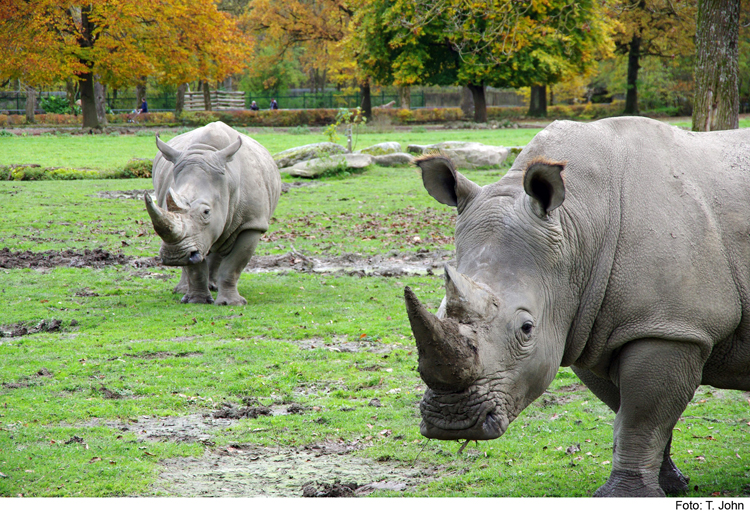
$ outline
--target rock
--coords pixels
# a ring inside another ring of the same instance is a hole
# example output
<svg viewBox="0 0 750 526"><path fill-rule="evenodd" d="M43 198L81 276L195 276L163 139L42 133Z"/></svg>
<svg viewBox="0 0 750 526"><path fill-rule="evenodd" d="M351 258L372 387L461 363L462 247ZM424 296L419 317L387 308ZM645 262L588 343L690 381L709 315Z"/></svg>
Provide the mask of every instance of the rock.
<svg viewBox="0 0 750 526"><path fill-rule="evenodd" d="M407 145L407 152L413 153L421 155L431 153L440 153L450 158L458 169L473 169L483 167L500 165L506 160L510 152L510 149L502 146L490 146L474 142L450 141L447 141L430 145Z"/></svg>
<svg viewBox="0 0 750 526"><path fill-rule="evenodd" d="M381 156L394 153L398 153L403 152L400 143L396 142L384 142L365 148L361 149L358 153L368 154L375 156Z"/></svg>
<svg viewBox="0 0 750 526"><path fill-rule="evenodd" d="M385 167L411 164L415 158L413 155L406 153L392 153L390 154L374 156L373 161L374 163L380 166L387 166Z"/></svg>
<svg viewBox="0 0 750 526"><path fill-rule="evenodd" d="M310 179L318 178L326 172L339 169L362 169L373 163L373 156L364 154L345 154L343 155L332 155L328 157L314 159L296 164L293 166L280 169L281 173L285 173L295 177L312 178Z"/></svg>
<svg viewBox="0 0 750 526"><path fill-rule="evenodd" d="M288 149L273 155L273 158L279 168L283 168L297 164L301 162L320 157L321 155L342 154L347 153L346 148L338 144L329 142L322 142Z"/></svg>

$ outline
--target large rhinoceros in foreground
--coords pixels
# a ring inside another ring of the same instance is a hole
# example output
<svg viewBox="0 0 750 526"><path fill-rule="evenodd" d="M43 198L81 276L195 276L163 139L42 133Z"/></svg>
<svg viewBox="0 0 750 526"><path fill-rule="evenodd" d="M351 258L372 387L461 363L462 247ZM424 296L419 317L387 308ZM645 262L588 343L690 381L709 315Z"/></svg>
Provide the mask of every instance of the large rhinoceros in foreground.
<svg viewBox="0 0 750 526"><path fill-rule="evenodd" d="M278 202L281 186L279 171L267 150L257 142L219 121L176 137L166 143L156 138L159 151L154 161L152 175L158 206L146 193L145 202L155 230L163 241L160 251L162 262L167 265L183 266L182 277L174 292L184 293L182 303L214 303L210 290L218 290L216 303L222 305L244 305L247 301L238 293L237 284L241 273L253 254L262 233L268 229L270 218Z"/></svg>
<svg viewBox="0 0 750 526"><path fill-rule="evenodd" d="M405 292L407 310L419 351L419 371L428 388L421 403L423 436L441 439L493 439L502 435L522 410L545 391L561 366L571 366L583 382L615 412L613 466L609 480L595 492L596 496L661 496L686 491L688 481L670 460L671 431L700 384L750 391L750 130L691 133L645 118L614 118L592 123L555 122L537 135L499 182L481 188L456 172L449 161L438 156L418 159L426 189L438 202L457 207L455 266L446 265L446 296L436 317L427 311L408 287Z"/></svg>

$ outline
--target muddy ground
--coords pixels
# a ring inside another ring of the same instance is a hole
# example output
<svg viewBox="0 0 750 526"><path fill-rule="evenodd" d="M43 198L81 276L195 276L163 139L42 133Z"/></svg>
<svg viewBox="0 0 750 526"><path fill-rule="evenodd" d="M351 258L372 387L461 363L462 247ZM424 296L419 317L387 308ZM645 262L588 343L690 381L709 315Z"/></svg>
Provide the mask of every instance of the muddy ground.
<svg viewBox="0 0 750 526"><path fill-rule="evenodd" d="M141 417L134 421L121 422L93 420L87 423L86 427L105 426L137 435L137 441L145 451L149 442L164 441L200 443L205 446L202 457L177 457L160 461L162 471L151 489L159 494L186 497L356 497L383 490L405 491L429 482L437 475L437 470L420 464L406 465L387 459L372 459L355 453L367 447L365 442L328 441L297 447L265 447L249 444L233 444L217 447L213 440L213 434L232 425L246 426L251 432L264 431L251 416L241 416L239 409L258 406L226 406L210 414L197 414L175 417ZM259 413L272 415L311 410L296 404L285 406L271 406ZM73 435L69 441L85 443L85 438Z"/></svg>
<svg viewBox="0 0 750 526"><path fill-rule="evenodd" d="M299 272L328 273L342 273L350 275L367 275L391 277L409 275L441 273L445 262L451 259L453 252L447 251L404 253L393 252L383 255L364 256L357 254L345 254L341 256L315 257L293 251L279 255L254 256L244 271L252 273L265 272L287 272L293 270ZM135 258L118 253L112 253L102 249L78 251L72 250L35 252L29 251L12 251L5 247L0 250L0 268L11 269L25 268L44 269L59 267L90 268L101 268L108 265L124 265L139 269L160 269L175 268L162 266L158 257Z"/></svg>

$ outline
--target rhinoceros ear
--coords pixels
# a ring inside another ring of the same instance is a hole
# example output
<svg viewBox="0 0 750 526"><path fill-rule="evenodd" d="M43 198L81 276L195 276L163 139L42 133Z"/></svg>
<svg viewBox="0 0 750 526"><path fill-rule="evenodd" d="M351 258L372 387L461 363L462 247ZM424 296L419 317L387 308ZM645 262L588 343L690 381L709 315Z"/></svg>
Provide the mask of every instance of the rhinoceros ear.
<svg viewBox="0 0 750 526"><path fill-rule="evenodd" d="M565 196L565 187L562 173L566 166L566 162L557 162L544 159L534 159L527 167L523 179L524 190L531 197L535 210L540 217L544 217L563 203Z"/></svg>
<svg viewBox="0 0 750 526"><path fill-rule="evenodd" d="M173 163L177 160L181 153L180 151L173 148L159 138L159 134L157 132L156 137L156 145L159 150L163 155L165 159Z"/></svg>
<svg viewBox="0 0 750 526"><path fill-rule="evenodd" d="M235 142L229 146L217 152L218 157L225 162L230 161L240 148L242 146L242 142L241 137L238 136Z"/></svg>
<svg viewBox="0 0 750 526"><path fill-rule="evenodd" d="M439 155L426 155L416 159L415 163L422 171L423 184L430 195L442 204L458 207L458 212L461 213L467 204L480 192L481 188L458 173L450 159Z"/></svg>

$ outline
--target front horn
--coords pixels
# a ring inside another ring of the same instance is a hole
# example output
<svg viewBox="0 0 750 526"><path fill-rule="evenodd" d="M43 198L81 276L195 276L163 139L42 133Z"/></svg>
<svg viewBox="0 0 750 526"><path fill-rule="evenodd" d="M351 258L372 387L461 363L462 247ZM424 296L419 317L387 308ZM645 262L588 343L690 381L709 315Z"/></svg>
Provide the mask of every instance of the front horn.
<svg viewBox="0 0 750 526"><path fill-rule="evenodd" d="M476 380L480 371L480 366L476 343L460 333L458 322L452 318L440 319L430 313L419 301L409 286L404 290L407 312L418 350L419 358L418 370L422 378L431 389L453 392L464 390Z"/></svg>
<svg viewBox="0 0 750 526"><path fill-rule="evenodd" d="M173 244L177 242L182 238L184 225L180 216L172 212L164 210L154 202L147 191L144 195L147 210L153 224L154 229L164 242Z"/></svg>

